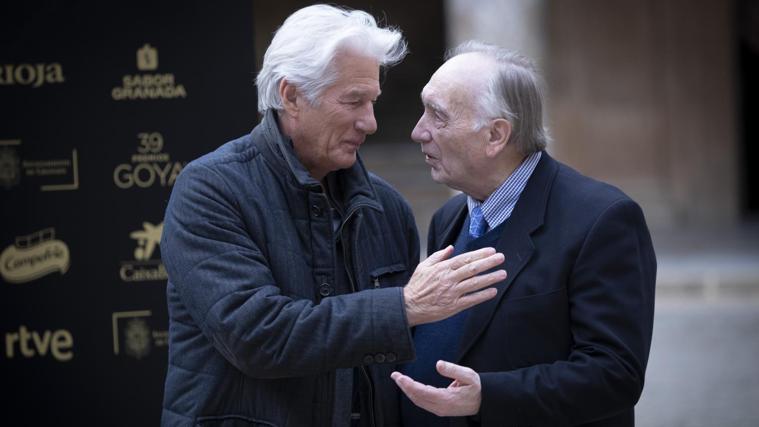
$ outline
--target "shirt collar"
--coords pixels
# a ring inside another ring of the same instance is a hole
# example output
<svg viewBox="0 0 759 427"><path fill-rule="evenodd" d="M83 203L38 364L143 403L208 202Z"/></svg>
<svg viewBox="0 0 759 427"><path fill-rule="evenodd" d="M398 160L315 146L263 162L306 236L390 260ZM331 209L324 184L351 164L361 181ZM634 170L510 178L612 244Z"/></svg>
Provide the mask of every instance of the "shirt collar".
<svg viewBox="0 0 759 427"><path fill-rule="evenodd" d="M467 202L469 213L478 205L481 209L489 229L493 229L509 218L526 184L538 163L542 155L542 151L538 151L530 154L523 161L512 173L484 202L479 202L468 195Z"/></svg>

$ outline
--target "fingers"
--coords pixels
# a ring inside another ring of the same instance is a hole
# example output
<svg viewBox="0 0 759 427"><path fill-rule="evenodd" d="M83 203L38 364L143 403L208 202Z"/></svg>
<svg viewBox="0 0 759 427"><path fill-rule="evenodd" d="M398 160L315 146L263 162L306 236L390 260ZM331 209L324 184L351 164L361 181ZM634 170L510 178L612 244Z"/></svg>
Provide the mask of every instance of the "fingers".
<svg viewBox="0 0 759 427"><path fill-rule="evenodd" d="M479 303L495 297L496 289L481 291L481 290L506 278L506 271L500 270L477 276L504 263L505 256L491 248L485 248L467 253L448 259L453 252L453 247L449 246L434 253L418 266L407 285L403 290L408 326L414 326L443 319Z"/></svg>
<svg viewBox="0 0 759 427"><path fill-rule="evenodd" d="M469 278L460 282L457 286L457 290L463 295L480 290L487 287L504 280L507 278L507 272L504 270L498 270L490 273Z"/></svg>
<svg viewBox="0 0 759 427"><path fill-rule="evenodd" d="M442 389L420 383L398 372L392 372L391 377L408 398L416 405L431 412L436 413L438 404L445 401L448 394L445 389Z"/></svg>
<svg viewBox="0 0 759 427"><path fill-rule="evenodd" d="M475 371L470 368L440 360L436 364L437 371L443 376L455 380L459 386L476 383L478 375Z"/></svg>
<svg viewBox="0 0 759 427"><path fill-rule="evenodd" d="M481 386L478 374L469 368L439 361L438 370L442 373L450 368L455 370L457 376L460 373L465 379L457 379L447 388L438 388L420 383L398 372L392 372L391 377L408 398L417 406L439 416L466 416L473 415L479 412L481 404ZM442 366L441 372L441 364L447 364Z"/></svg>
<svg viewBox="0 0 759 427"><path fill-rule="evenodd" d="M427 265L431 264L435 264L444 260L450 257L453 253L453 245L449 245L441 250L435 252L419 264L423 264Z"/></svg>
<svg viewBox="0 0 759 427"><path fill-rule="evenodd" d="M458 311L457 312L465 310L493 298L497 295L497 288L489 288L484 290L466 295L459 298L456 307Z"/></svg>
<svg viewBox="0 0 759 427"><path fill-rule="evenodd" d="M495 249L491 247L487 247L481 249L461 254L449 260L450 265L449 266L452 270L457 270L464 266L480 259L482 259L496 253Z"/></svg>
<svg viewBox="0 0 759 427"><path fill-rule="evenodd" d="M462 266L459 268L454 270L452 277L455 281L459 282L495 267L503 264L505 258L502 253L496 253L486 257L474 260L467 264Z"/></svg>

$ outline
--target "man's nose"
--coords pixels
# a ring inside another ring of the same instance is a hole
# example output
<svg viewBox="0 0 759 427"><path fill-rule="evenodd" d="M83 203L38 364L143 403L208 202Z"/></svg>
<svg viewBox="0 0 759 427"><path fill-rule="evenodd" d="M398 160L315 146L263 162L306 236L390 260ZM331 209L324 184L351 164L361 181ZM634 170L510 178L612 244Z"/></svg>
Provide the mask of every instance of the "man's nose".
<svg viewBox="0 0 759 427"><path fill-rule="evenodd" d="M377 128L377 124L373 108L373 104L369 104L369 106L366 111L356 122L356 129L362 132L367 135L370 135L376 132Z"/></svg>
<svg viewBox="0 0 759 427"><path fill-rule="evenodd" d="M424 117L419 119L416 125L412 131L411 136L412 140L419 143L423 143L431 141L431 136L429 131L427 131L424 125Z"/></svg>

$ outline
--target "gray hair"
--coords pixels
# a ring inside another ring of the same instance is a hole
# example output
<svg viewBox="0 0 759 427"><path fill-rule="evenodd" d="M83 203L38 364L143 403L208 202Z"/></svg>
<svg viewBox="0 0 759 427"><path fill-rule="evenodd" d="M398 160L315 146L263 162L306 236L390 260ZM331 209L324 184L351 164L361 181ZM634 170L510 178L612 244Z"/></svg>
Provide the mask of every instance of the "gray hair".
<svg viewBox="0 0 759 427"><path fill-rule="evenodd" d="M491 118L506 118L512 125L512 132L509 142L514 144L521 153L526 155L544 149L551 140L549 133L543 122L543 114L544 84L535 66L530 59L516 52L504 49L497 46L478 41L468 41L447 52L446 60L465 53L479 53L493 59L498 67L487 83L486 93L478 97L483 117L477 127L483 127Z"/></svg>
<svg viewBox="0 0 759 427"><path fill-rule="evenodd" d="M288 17L277 31L264 56L263 65L256 79L258 90L258 110L262 113L269 109L283 109L278 89L281 80L285 79L297 87L312 105L318 105L318 98L322 91L334 82L336 78L330 67L335 56L341 48L374 58L382 66L391 66L401 61L407 53L407 45L399 30L392 28L379 28L373 16L363 11L353 10L320 4L302 8Z"/></svg>

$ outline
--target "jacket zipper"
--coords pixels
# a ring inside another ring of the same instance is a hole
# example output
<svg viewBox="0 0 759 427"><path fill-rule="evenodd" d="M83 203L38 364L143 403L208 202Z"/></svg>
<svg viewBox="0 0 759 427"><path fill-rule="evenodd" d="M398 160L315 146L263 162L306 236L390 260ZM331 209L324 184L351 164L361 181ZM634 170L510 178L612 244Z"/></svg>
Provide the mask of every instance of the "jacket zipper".
<svg viewBox="0 0 759 427"><path fill-rule="evenodd" d="M344 265L349 281L351 291L355 293L356 289L352 269L349 267L353 258L352 251L357 241L351 246L346 246L343 232L343 228L362 205L356 205L347 215L345 220L342 223L338 231L342 244L344 252L343 257ZM376 426L374 402L374 392L373 394L374 385L367 371L365 366L361 365L360 370L368 384L369 396L369 422L372 427ZM356 228L356 241L358 238L358 230L360 223L357 223ZM378 279L375 279L375 288L378 284Z"/></svg>

